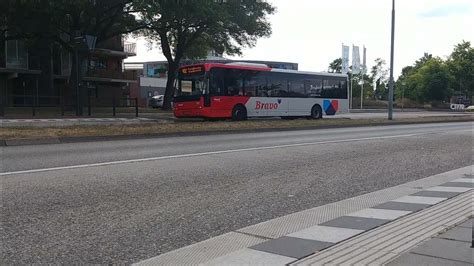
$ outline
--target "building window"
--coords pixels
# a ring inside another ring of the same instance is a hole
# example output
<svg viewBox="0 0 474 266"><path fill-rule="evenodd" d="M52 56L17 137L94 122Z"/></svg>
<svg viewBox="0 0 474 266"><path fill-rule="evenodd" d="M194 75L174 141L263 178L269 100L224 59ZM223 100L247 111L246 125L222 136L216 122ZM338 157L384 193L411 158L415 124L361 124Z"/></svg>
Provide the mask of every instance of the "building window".
<svg viewBox="0 0 474 266"><path fill-rule="evenodd" d="M107 69L107 60L99 58L92 58L90 62L90 69L95 70L103 70Z"/></svg>
<svg viewBox="0 0 474 266"><path fill-rule="evenodd" d="M27 69L28 67L28 61L27 50L24 42L20 40L8 40L6 44L6 67Z"/></svg>
<svg viewBox="0 0 474 266"><path fill-rule="evenodd" d="M64 75L70 75L71 69L71 63L72 65L71 59L71 55L68 50L67 50L63 48L61 50L61 74Z"/></svg>
<svg viewBox="0 0 474 266"><path fill-rule="evenodd" d="M147 64L146 67L147 72L147 77L160 78L166 77L167 73L167 68L168 68L166 64Z"/></svg>

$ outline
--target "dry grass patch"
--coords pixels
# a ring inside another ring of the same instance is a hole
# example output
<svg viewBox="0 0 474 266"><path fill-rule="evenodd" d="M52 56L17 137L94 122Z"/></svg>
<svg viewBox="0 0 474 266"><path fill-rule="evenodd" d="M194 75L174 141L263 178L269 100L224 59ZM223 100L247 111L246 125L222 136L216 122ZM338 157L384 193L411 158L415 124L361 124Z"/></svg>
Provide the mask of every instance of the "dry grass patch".
<svg viewBox="0 0 474 266"><path fill-rule="evenodd" d="M238 122L227 121L213 122L189 122L167 123L156 123L150 122L138 124L114 125L87 125L56 127L8 127L0 128L0 139L6 140L19 139L33 139L63 137L86 137L109 136L140 135L150 135L178 133L227 131L269 129L288 129L311 128L320 128L338 126L349 126L378 125L404 123L423 123L434 122L474 120L472 117L457 117L459 116L447 117L442 117L407 118L390 121L383 119L359 119L355 120L345 119L333 119L311 120L304 119L290 120L253 120Z"/></svg>

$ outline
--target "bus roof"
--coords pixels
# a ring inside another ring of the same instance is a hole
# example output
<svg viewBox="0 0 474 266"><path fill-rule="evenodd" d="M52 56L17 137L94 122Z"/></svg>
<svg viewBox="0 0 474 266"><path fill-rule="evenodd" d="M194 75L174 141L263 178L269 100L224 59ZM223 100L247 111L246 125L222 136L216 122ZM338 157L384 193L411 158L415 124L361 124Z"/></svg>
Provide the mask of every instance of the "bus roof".
<svg viewBox="0 0 474 266"><path fill-rule="evenodd" d="M202 64L196 64L184 66L182 67L203 66L207 72L212 68L217 67L217 68L240 69L245 70L264 71L268 71L280 73L298 74L315 75L320 75L336 77L348 77L347 74L338 73L318 72L300 71L296 70L280 69L248 64L233 64L213 63L206 63Z"/></svg>

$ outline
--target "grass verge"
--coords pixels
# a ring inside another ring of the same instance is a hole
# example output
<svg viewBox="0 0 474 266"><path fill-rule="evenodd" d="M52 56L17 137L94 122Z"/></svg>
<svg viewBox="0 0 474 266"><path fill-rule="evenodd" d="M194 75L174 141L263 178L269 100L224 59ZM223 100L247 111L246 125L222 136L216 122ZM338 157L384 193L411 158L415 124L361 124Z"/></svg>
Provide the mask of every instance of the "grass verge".
<svg viewBox="0 0 474 266"><path fill-rule="evenodd" d="M304 119L290 120L253 120L238 122L227 121L215 122L192 122L170 123L149 123L118 125L89 125L54 127L10 127L0 128L0 140L44 139L46 138L69 137L92 137L115 136L152 135L169 135L175 133L205 133L235 131L252 131L278 129L298 129L323 128L353 126L370 126L394 124L424 123L437 122L474 121L474 117L444 116L438 117L403 118L390 121L383 119L359 119L355 120L345 119L333 119L311 120Z"/></svg>

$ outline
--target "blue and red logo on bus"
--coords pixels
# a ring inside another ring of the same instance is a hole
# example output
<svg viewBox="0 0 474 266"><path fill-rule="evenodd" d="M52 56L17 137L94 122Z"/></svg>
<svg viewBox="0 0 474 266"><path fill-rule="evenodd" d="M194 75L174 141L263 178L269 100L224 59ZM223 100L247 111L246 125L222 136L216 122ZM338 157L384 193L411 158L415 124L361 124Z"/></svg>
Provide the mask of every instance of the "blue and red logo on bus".
<svg viewBox="0 0 474 266"><path fill-rule="evenodd" d="M323 102L323 106L324 110L327 115L335 115L338 110L338 100L324 100Z"/></svg>

